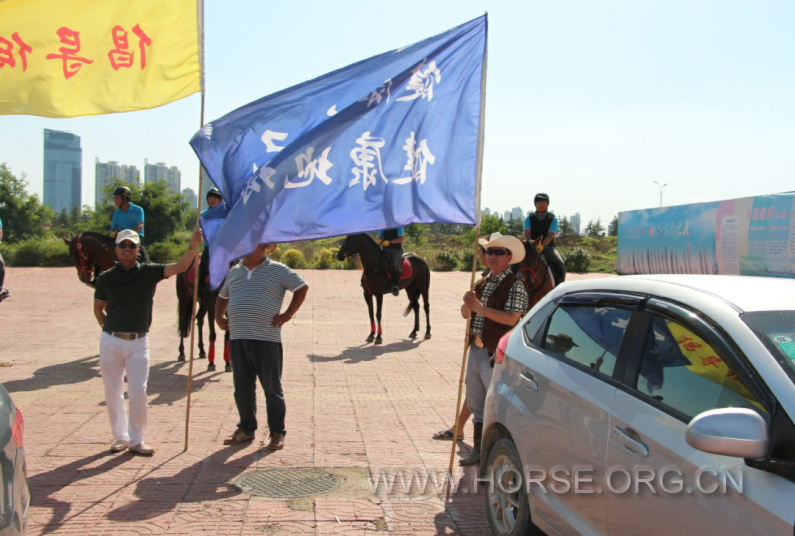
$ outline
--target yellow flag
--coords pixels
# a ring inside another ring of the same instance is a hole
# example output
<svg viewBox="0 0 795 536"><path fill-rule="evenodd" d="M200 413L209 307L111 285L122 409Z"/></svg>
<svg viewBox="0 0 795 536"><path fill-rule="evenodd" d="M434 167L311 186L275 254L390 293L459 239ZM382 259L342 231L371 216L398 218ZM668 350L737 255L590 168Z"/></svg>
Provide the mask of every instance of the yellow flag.
<svg viewBox="0 0 795 536"><path fill-rule="evenodd" d="M197 0L0 0L0 114L26 114L50 117L69 117L131 111L157 107L201 91L202 76L201 55L201 19Z"/></svg>

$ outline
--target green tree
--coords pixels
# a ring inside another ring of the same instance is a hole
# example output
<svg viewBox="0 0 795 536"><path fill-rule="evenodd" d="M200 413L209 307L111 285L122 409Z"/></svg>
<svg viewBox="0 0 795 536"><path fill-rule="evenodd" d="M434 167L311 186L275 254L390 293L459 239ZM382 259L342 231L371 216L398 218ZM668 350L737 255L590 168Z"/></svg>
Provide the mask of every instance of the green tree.
<svg viewBox="0 0 795 536"><path fill-rule="evenodd" d="M9 170L5 163L0 163L0 217L3 221L3 240L12 243L31 238L40 237L46 234L44 226L49 224L55 215L52 209L42 204L37 195L27 193L24 173L18 178Z"/></svg>
<svg viewBox="0 0 795 536"><path fill-rule="evenodd" d="M561 236L575 234L571 224L569 220L566 216L564 216L558 220L559 228L559 233Z"/></svg>
<svg viewBox="0 0 795 536"><path fill-rule="evenodd" d="M184 219L189 210L189 205L180 193L170 192L167 187L165 181L160 180L153 183L146 184L141 190L141 194L137 199L133 194L133 202L141 207L144 211L145 222L144 231L147 243L161 242L177 231L184 229ZM108 229L110 224L108 219Z"/></svg>
<svg viewBox="0 0 795 536"><path fill-rule="evenodd" d="M608 236L618 236L618 216L616 215L611 221L608 226Z"/></svg>
<svg viewBox="0 0 795 536"><path fill-rule="evenodd" d="M422 245L425 241L425 237L423 236L428 230L429 226L424 224L412 223L404 228L405 235L410 239L413 244L418 245Z"/></svg>
<svg viewBox="0 0 795 536"><path fill-rule="evenodd" d="M519 218L511 218L507 223L507 234L519 237L521 238L523 234L524 221Z"/></svg>
<svg viewBox="0 0 795 536"><path fill-rule="evenodd" d="M590 220L585 229L585 235L591 238L596 238L600 237L605 230L603 225L601 223L601 218L598 218L596 221Z"/></svg>
<svg viewBox="0 0 795 536"><path fill-rule="evenodd" d="M502 234L508 234L508 226L502 218L494 215L483 215L481 222L481 236L485 237L495 232L499 232Z"/></svg>

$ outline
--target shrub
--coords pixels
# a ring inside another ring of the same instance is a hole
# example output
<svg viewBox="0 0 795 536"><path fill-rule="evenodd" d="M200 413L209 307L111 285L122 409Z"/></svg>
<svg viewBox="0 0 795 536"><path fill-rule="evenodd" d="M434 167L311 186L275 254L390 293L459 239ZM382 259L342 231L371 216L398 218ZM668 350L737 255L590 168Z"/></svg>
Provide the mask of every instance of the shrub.
<svg viewBox="0 0 795 536"><path fill-rule="evenodd" d="M442 250L437 254L435 258L436 262L436 269L440 271L450 271L455 269L458 263L458 256L455 251L451 250Z"/></svg>
<svg viewBox="0 0 795 536"><path fill-rule="evenodd" d="M333 267L335 262L335 253L331 250L327 248L323 248L320 252L315 254L316 259L315 266L318 269L322 270L329 269Z"/></svg>
<svg viewBox="0 0 795 536"><path fill-rule="evenodd" d="M147 253L151 262L168 264L178 261L185 252L187 248L187 245L179 244L169 240L167 241L145 245Z"/></svg>
<svg viewBox="0 0 795 536"><path fill-rule="evenodd" d="M280 261L289 267L293 269L298 269L306 267L306 262L303 253L295 249L290 249L281 255Z"/></svg>
<svg viewBox="0 0 795 536"><path fill-rule="evenodd" d="M277 246L275 250L266 256L275 261L281 262L281 257L282 253L281 248Z"/></svg>
<svg viewBox="0 0 795 536"><path fill-rule="evenodd" d="M560 251L564 259L567 271L574 272L587 272L590 266L592 258L590 253L584 248L578 246L565 251Z"/></svg>
<svg viewBox="0 0 795 536"><path fill-rule="evenodd" d="M67 245L59 238L52 238L50 239L32 239L20 242L15 245L12 257L14 266L68 266L72 264ZM11 263L11 258L5 261Z"/></svg>
<svg viewBox="0 0 795 536"><path fill-rule="evenodd" d="M465 250L461 252L460 256L461 262L459 269L462 271L471 271L472 269L473 260L474 256L474 252Z"/></svg>

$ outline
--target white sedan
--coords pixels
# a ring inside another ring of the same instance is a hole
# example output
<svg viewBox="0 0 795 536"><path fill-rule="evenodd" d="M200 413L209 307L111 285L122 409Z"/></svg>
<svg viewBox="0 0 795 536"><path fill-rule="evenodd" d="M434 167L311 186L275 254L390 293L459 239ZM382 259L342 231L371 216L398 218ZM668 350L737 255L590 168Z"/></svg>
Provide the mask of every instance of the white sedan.
<svg viewBox="0 0 795 536"><path fill-rule="evenodd" d="M543 298L500 343L484 416L481 474L485 479L488 520L495 536L512 536L540 529L548 534L631 535L668 535L672 534L793 536L795 523L795 280L738 276L658 275L617 277L565 283Z"/></svg>

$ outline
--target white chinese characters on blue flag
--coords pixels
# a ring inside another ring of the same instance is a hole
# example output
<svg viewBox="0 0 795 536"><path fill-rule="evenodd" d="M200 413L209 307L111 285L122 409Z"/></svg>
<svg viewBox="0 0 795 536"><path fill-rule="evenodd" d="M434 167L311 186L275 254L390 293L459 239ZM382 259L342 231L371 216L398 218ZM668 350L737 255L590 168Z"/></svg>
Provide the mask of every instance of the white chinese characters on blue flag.
<svg viewBox="0 0 795 536"><path fill-rule="evenodd" d="M230 261L252 252L258 244L308 240L398 227L413 223L477 224L477 156L487 24L485 15L432 38L379 55L252 102L203 127L189 142L227 203L210 210L201 220L211 251L211 287L221 285Z"/></svg>

